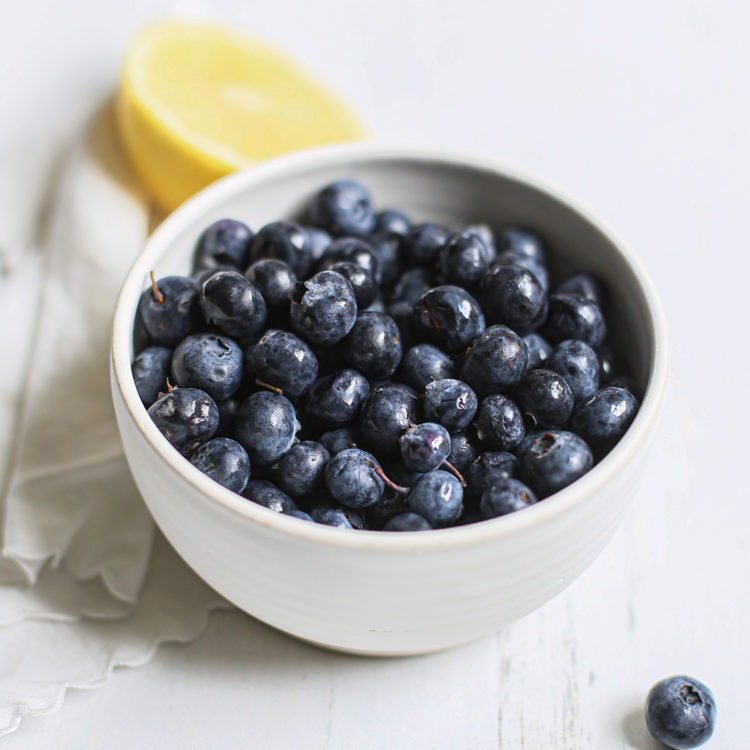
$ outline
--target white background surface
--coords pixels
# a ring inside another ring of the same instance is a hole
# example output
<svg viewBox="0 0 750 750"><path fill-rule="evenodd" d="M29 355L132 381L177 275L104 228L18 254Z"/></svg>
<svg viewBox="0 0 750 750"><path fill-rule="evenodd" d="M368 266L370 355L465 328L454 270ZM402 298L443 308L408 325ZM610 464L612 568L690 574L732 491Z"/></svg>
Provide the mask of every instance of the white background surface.
<svg viewBox="0 0 750 750"><path fill-rule="evenodd" d="M0 159L41 148L50 135L73 129L111 92L126 39L145 20L181 10L229 20L275 41L339 89L358 107L378 138L472 150L534 173L587 203L620 230L645 259L662 293L672 334L672 373L669 393L647 476L626 522L609 547L581 578L549 604L496 636L451 652L412 660L376 661L330 654L291 640L238 613L215 614L204 637L190 646L165 646L148 667L118 671L101 690L70 692L60 712L27 720L3 743L10 748L192 747L325 748L652 748L638 713L647 689L657 678L677 672L692 674L713 687L720 716L711 749L747 746L746 671L750 665L747 530L750 518L744 426L748 367L747 304L750 111L746 102L750 57L744 49L749 7L738 2L632 2L618 10L610 3L300 2L189 4L135 1L5 3L0 35ZM2 253L3 284L34 282L13 277L14 258Z"/></svg>

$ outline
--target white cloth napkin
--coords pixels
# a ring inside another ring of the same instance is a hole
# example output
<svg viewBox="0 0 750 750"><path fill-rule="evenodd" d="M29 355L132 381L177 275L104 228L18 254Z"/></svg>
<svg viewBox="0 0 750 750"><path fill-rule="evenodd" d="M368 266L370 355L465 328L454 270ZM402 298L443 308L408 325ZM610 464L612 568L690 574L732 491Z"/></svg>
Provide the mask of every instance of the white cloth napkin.
<svg viewBox="0 0 750 750"><path fill-rule="evenodd" d="M157 532L135 487L122 452L110 397L108 359L111 316L121 282L148 235L149 207L120 152L109 105L93 119L85 134L66 156L45 211L31 210L27 191L34 191L37 201L48 187L49 152L22 164L16 154L0 162L0 198L9 198L0 210L0 218L16 230L0 234L0 290L0 311L8 336L0 379L0 423L7 428L1 446L7 453L3 497L3 535L0 568L0 736L16 729L24 713L45 713L61 706L67 687L93 687L106 683L114 666L145 664L163 640L189 641L203 629L209 610L229 605L192 573ZM29 349L26 340L30 331L34 339Z"/></svg>

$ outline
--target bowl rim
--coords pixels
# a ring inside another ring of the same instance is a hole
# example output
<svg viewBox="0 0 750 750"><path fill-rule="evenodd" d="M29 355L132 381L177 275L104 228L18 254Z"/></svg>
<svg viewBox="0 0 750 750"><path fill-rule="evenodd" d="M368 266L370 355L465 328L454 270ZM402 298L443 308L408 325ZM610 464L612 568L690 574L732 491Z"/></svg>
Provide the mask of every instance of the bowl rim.
<svg viewBox="0 0 750 750"><path fill-rule="evenodd" d="M165 219L150 236L128 272L117 300L113 319L110 363L112 387L117 389L131 419L156 455L172 470L211 503L276 532L293 536L305 541L347 548L389 550L405 553L459 547L500 539L551 521L602 489L632 457L646 438L657 417L666 389L669 356L666 318L656 288L646 268L627 242L599 217L554 186L487 158L454 150L366 143L322 147L283 155L218 180L189 199ZM648 384L635 419L615 448L594 468L566 488L519 512L470 524L422 532L357 532L305 521L272 511L227 489L210 479L175 450L151 420L137 393L131 371L130 344L136 306L143 289L143 280L185 225L239 191L271 179L291 175L300 168L343 166L354 160L368 162L393 160L475 170L499 176L531 187L574 212L608 238L630 268L643 294L652 338Z"/></svg>

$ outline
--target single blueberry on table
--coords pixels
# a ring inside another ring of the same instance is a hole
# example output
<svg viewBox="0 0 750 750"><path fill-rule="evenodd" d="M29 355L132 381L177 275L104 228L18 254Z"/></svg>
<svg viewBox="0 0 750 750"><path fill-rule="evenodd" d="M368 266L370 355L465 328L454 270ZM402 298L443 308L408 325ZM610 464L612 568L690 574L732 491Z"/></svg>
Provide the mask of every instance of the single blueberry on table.
<svg viewBox="0 0 750 750"><path fill-rule="evenodd" d="M222 401L232 395L241 385L243 374L243 358L242 351L237 343L228 337L212 333L191 334L181 341L174 350L171 361L172 383L176 386L198 388L206 392L218 402Z"/></svg>
<svg viewBox="0 0 750 750"><path fill-rule="evenodd" d="M253 465L261 467L276 463L294 444L295 436L300 427L294 407L290 401L282 395L267 391L261 391L252 394L241 404L236 418L235 437L247 451Z"/></svg>
<svg viewBox="0 0 750 750"><path fill-rule="evenodd" d="M435 381L427 384L424 393L424 412L426 418L443 426L451 433L469 426L474 418L478 405L477 396L468 384L462 381L448 378Z"/></svg>
<svg viewBox="0 0 750 750"><path fill-rule="evenodd" d="M373 233L386 232L402 237L406 235L411 227L411 223L405 214L399 211L391 209L381 210L376 215Z"/></svg>
<svg viewBox="0 0 750 750"><path fill-rule="evenodd" d="M303 497L312 493L319 489L323 482L325 467L330 457L328 450L318 442L310 441L304 441L294 445L280 460L275 470L274 477L276 485L293 498Z"/></svg>
<svg viewBox="0 0 750 750"><path fill-rule="evenodd" d="M571 428L590 444L593 450L600 456L609 451L621 438L632 423L638 410L638 402L632 393L622 388L611 386L607 386L597 392L577 408L571 421Z"/></svg>
<svg viewBox="0 0 750 750"><path fill-rule="evenodd" d="M417 531L424 531L433 529L430 523L422 516L413 512L406 512L393 517L387 522L383 528L384 531L400 532Z"/></svg>
<svg viewBox="0 0 750 750"><path fill-rule="evenodd" d="M566 431L546 431L538 435L519 456L518 477L532 489L539 498L544 498L566 487L589 471L593 464L593 456L589 447L583 439L577 435Z"/></svg>
<svg viewBox="0 0 750 750"><path fill-rule="evenodd" d="M446 354L431 344L421 343L410 348L404 356L401 366L401 376L404 381L418 391L423 392L429 383L440 380L452 378L455 368L454 360Z"/></svg>
<svg viewBox="0 0 750 750"><path fill-rule="evenodd" d="M481 514L484 519L490 519L511 513L520 510L537 502L537 498L532 490L517 479L508 478L498 480L484 490L481 496L480 505Z"/></svg>
<svg viewBox="0 0 750 750"><path fill-rule="evenodd" d="M312 267L312 252L308 233L296 223L278 221L265 225L257 234L250 245L250 263L263 259L271 258L286 262L298 278L305 278Z"/></svg>
<svg viewBox="0 0 750 750"><path fill-rule="evenodd" d="M278 513L287 513L298 510L296 503L284 492L271 482L264 480L254 480L250 479L242 493L243 497Z"/></svg>
<svg viewBox="0 0 750 750"><path fill-rule="evenodd" d="M439 251L447 241L450 234L448 228L432 223L422 223L411 227L405 237L403 245L403 252L407 261L413 264L430 267L434 266Z"/></svg>
<svg viewBox="0 0 750 750"><path fill-rule="evenodd" d="M480 397L506 391L517 385L526 369L528 354L526 345L519 335L506 326L490 326L474 342L465 357L461 372L462 379L469 384Z"/></svg>
<svg viewBox="0 0 750 750"><path fill-rule="evenodd" d="M373 278L371 273L365 268L351 261L339 261L332 264L328 269L342 275L351 285L353 289L359 310L363 310L373 303L378 294L378 287Z"/></svg>
<svg viewBox="0 0 750 750"><path fill-rule="evenodd" d="M328 232L335 237L346 235L366 235L374 231L376 220L372 198L366 188L359 183L352 180L339 180L323 188L314 198L311 208L312 223Z"/></svg>
<svg viewBox="0 0 750 750"><path fill-rule="evenodd" d="M464 287L469 287L477 284L481 281L488 269L490 254L488 249L482 239L477 234L470 232L460 232L450 236L445 245L438 252L438 266L445 282Z"/></svg>
<svg viewBox="0 0 750 750"><path fill-rule="evenodd" d="M197 468L215 481L233 492L240 493L244 490L251 476L251 467L248 455L244 448L233 439L225 437L219 437L210 440L197 448L190 457L190 462Z"/></svg>
<svg viewBox="0 0 750 750"><path fill-rule="evenodd" d="M146 333L151 344L169 347L173 347L192 331L201 327L201 317L198 303L201 290L200 284L192 278L177 276L168 276L152 282L151 286L142 293L137 309L136 315Z"/></svg>
<svg viewBox="0 0 750 750"><path fill-rule="evenodd" d="M515 392L515 396L520 408L535 429L561 427L567 422L572 413L574 405L574 398L571 388L563 377L557 373L546 369L537 369L528 372L523 376Z"/></svg>
<svg viewBox="0 0 750 750"><path fill-rule="evenodd" d="M348 425L356 419L362 405L370 392L370 384L366 377L356 370L345 369L326 376L316 381L310 389L307 401L306 414L326 426Z"/></svg>
<svg viewBox="0 0 750 750"><path fill-rule="evenodd" d="M391 376L396 370L402 358L402 347L399 328L391 317L385 314L376 312L363 312L358 315L356 322L343 342L345 360L351 366L373 380L382 380Z"/></svg>
<svg viewBox="0 0 750 750"><path fill-rule="evenodd" d="M206 321L227 336L241 340L251 336L261 330L266 323L267 311L266 304L261 294L246 277L240 273L227 271L214 274L204 282L200 296L200 306Z"/></svg>
<svg viewBox="0 0 750 750"><path fill-rule="evenodd" d="M314 523L314 519L307 513L299 509L293 509L288 511L282 511L282 514L299 519L305 521Z"/></svg>
<svg viewBox="0 0 750 750"><path fill-rule="evenodd" d="M158 429L177 450L184 455L189 454L199 446L213 437L219 425L219 410L213 399L205 392L196 388L174 388L158 400L148 409L148 413Z"/></svg>
<svg viewBox="0 0 750 750"><path fill-rule="evenodd" d="M530 370L545 366L546 362L552 354L553 348L542 336L536 333L531 333L522 338L527 347L528 355L526 370Z"/></svg>
<svg viewBox="0 0 750 750"><path fill-rule="evenodd" d="M138 394L145 406L149 407L157 400L159 392L167 392L167 380L172 354L172 349L166 347L158 346L152 346L144 349L133 359L131 369Z"/></svg>
<svg viewBox="0 0 750 750"><path fill-rule="evenodd" d="M253 239L254 235L247 225L237 220L231 219L223 219L213 223L204 230L199 239L194 252L194 269L207 269L225 265L237 269L245 267L248 258L250 245Z"/></svg>
<svg viewBox="0 0 750 750"><path fill-rule="evenodd" d="M313 520L320 524L332 526L340 528L361 530L366 528L363 518L360 513L356 510L331 504L323 504L315 507L311 510L310 514Z"/></svg>
<svg viewBox="0 0 750 750"><path fill-rule="evenodd" d="M715 727L717 711L715 699L711 690L699 680L683 675L676 675L662 680L651 687L645 702L644 711L646 724L651 734L660 742L676 750L688 750L704 744L712 735Z"/></svg>
<svg viewBox="0 0 750 750"><path fill-rule="evenodd" d="M526 333L544 322L547 308L547 301L545 292L538 280L529 270L517 265L502 265L494 264L481 280L481 298L488 318L492 323L505 325L521 334Z"/></svg>
<svg viewBox="0 0 750 750"><path fill-rule="evenodd" d="M475 445L475 441L470 437L467 430L461 430L451 435L451 450L448 457L448 462L460 472L464 472L467 467L475 460L478 455L478 451Z"/></svg>
<svg viewBox="0 0 750 750"><path fill-rule="evenodd" d="M356 431L351 428L342 428L323 433L319 438L319 441L332 456L344 450L351 448L356 448L358 439Z"/></svg>
<svg viewBox="0 0 750 750"><path fill-rule="evenodd" d="M400 438L400 446L402 459L405 466L413 472L425 473L436 469L444 463L450 452L451 442L449 433L444 427L438 424L429 422L411 426Z"/></svg>
<svg viewBox="0 0 750 750"><path fill-rule="evenodd" d="M481 454L470 464L465 475L467 486L465 493L476 501L479 501L483 493L491 486L499 481L511 478L515 472L517 461L516 456L505 451L489 451Z"/></svg>
<svg viewBox="0 0 750 750"><path fill-rule="evenodd" d="M545 265L545 252L544 247L540 238L528 230L516 227L508 227L502 231L497 239L498 252L511 252L518 256L529 258L540 264Z"/></svg>
<svg viewBox="0 0 750 750"><path fill-rule="evenodd" d="M414 318L416 327L419 332L438 346L450 352L457 352L469 346L485 329L485 319L477 301L462 288L450 284L433 288L421 295L414 306Z"/></svg>
<svg viewBox="0 0 750 750"><path fill-rule="evenodd" d="M379 465L376 458L368 452L355 448L342 451L331 458L325 466L325 478L326 486L331 496L339 503L349 508L360 509L366 508L377 502L383 494L385 483L379 472Z"/></svg>
<svg viewBox="0 0 750 750"><path fill-rule="evenodd" d="M417 421L418 400L414 390L403 384L392 383L378 386L372 389L360 412L359 427L363 442L372 450L384 458L399 455L399 439L409 426Z"/></svg>
<svg viewBox="0 0 750 750"><path fill-rule="evenodd" d="M575 339L583 341L593 348L598 347L604 340L607 330L605 320L599 307L589 299L568 294L554 294L549 296L549 306L547 318L543 331L545 336L554 344L570 339Z"/></svg>
<svg viewBox="0 0 750 750"><path fill-rule="evenodd" d="M377 254L368 241L354 237L345 237L336 240L327 248L321 260L320 270L328 270L335 264L341 262L353 263L368 271L373 281L378 286L381 282L382 276L380 262Z"/></svg>
<svg viewBox="0 0 750 750"><path fill-rule="evenodd" d="M420 296L434 286L434 278L432 272L425 268L411 268L403 273L394 287L391 297L391 304L399 302L407 302L411 308L416 302Z"/></svg>
<svg viewBox="0 0 750 750"><path fill-rule="evenodd" d="M296 284L291 301L290 316L292 327L300 336L313 345L330 346L341 340L349 333L357 318L357 303L351 284L339 274L331 271L323 271L304 281L300 281Z"/></svg>
<svg viewBox="0 0 750 750"><path fill-rule="evenodd" d="M257 261L249 266L245 272L245 276L261 294L268 308L272 310L287 309L289 304L290 296L297 281L297 277L288 264L280 260L270 258Z"/></svg>
<svg viewBox="0 0 750 750"><path fill-rule="evenodd" d="M246 350L246 363L248 371L253 372L258 380L280 390L288 398L297 398L307 391L316 380L318 372L318 360L306 342L289 331L271 329L266 331L257 343Z"/></svg>
<svg viewBox="0 0 750 750"><path fill-rule="evenodd" d="M454 524L460 516L463 508L463 490L460 482L454 475L442 470L436 470L423 475L416 483L407 496L407 509L424 517L435 528L448 526Z"/></svg>
<svg viewBox="0 0 750 750"><path fill-rule="evenodd" d="M558 344L547 362L546 367L562 376L571 388L574 400L578 403L592 396L598 390L600 366L597 355L591 347L582 341L572 340L567 340Z"/></svg>
<svg viewBox="0 0 750 750"><path fill-rule="evenodd" d="M494 394L487 397L480 403L475 422L477 435L480 441L491 448L507 451L511 449L521 441L525 434L525 427L522 414L518 406L510 399L500 394Z"/></svg>

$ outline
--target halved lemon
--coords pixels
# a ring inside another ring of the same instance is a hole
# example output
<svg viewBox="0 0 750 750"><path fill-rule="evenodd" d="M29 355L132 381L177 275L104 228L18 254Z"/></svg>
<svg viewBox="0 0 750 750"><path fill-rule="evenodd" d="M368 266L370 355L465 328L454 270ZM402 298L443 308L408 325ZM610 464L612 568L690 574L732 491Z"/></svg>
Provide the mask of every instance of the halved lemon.
<svg viewBox="0 0 750 750"><path fill-rule="evenodd" d="M362 140L367 136L364 127L344 102L281 53L264 44L218 27L180 23L154 26L137 35L125 58L116 105L118 126L125 149L142 181L162 208L170 211L209 183L225 175L278 154L319 145Z"/></svg>

